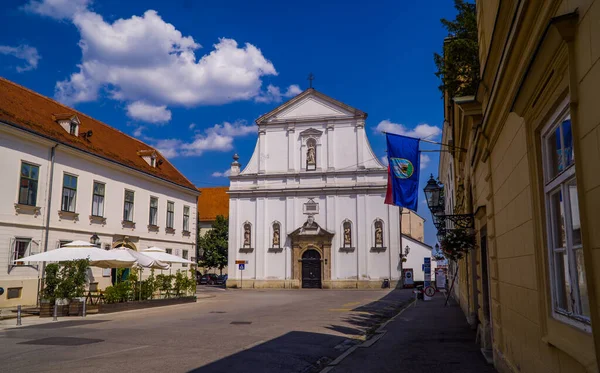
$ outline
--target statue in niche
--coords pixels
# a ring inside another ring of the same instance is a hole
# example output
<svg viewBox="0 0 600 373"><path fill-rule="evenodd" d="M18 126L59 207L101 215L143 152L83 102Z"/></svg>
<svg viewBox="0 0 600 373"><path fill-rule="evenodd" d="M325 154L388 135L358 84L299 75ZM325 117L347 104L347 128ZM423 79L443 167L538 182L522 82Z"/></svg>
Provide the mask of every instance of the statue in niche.
<svg viewBox="0 0 600 373"><path fill-rule="evenodd" d="M246 247L250 247L251 245L251 227L249 223L248 223L244 225L244 241L243 246Z"/></svg>
<svg viewBox="0 0 600 373"><path fill-rule="evenodd" d="M315 142L310 140L307 143L308 150L307 151L307 164L310 165L316 165L316 155Z"/></svg>
<svg viewBox="0 0 600 373"><path fill-rule="evenodd" d="M280 231L279 224L275 224L274 226L273 237L273 247L275 248L279 248L280 246Z"/></svg>
<svg viewBox="0 0 600 373"><path fill-rule="evenodd" d="M345 222L343 226L344 230L344 247L351 247L351 226L350 222Z"/></svg>
<svg viewBox="0 0 600 373"><path fill-rule="evenodd" d="M375 246L383 246L383 236L382 223L379 221L378 220L375 224Z"/></svg>

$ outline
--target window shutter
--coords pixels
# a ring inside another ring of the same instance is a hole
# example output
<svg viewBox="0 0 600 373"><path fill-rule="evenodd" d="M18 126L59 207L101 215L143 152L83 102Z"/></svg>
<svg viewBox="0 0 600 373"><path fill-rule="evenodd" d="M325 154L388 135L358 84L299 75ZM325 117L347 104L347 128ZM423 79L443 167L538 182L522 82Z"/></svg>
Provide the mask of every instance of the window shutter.
<svg viewBox="0 0 600 373"><path fill-rule="evenodd" d="M30 244L29 253L28 255L32 255L40 253L40 249L39 251L40 245L40 241L38 241L32 240Z"/></svg>
<svg viewBox="0 0 600 373"><path fill-rule="evenodd" d="M9 270L11 265L14 265L14 254L16 242L16 239L14 238L10 238L10 244L9 249L10 247L9 254L8 262L9 264Z"/></svg>

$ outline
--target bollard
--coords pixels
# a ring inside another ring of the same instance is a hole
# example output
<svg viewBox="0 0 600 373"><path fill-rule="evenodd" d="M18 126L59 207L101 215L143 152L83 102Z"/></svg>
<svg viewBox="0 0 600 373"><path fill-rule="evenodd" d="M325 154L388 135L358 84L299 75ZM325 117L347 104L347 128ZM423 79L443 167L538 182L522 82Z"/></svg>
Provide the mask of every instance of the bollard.
<svg viewBox="0 0 600 373"><path fill-rule="evenodd" d="M86 317L86 299L84 299L82 307L82 317Z"/></svg>
<svg viewBox="0 0 600 373"><path fill-rule="evenodd" d="M58 307L57 304L54 304L53 315L53 321L58 321L57 316L58 311Z"/></svg>
<svg viewBox="0 0 600 373"><path fill-rule="evenodd" d="M17 326L21 326L22 324L22 323L21 316L22 318L21 309L21 305L18 305L17 308Z"/></svg>

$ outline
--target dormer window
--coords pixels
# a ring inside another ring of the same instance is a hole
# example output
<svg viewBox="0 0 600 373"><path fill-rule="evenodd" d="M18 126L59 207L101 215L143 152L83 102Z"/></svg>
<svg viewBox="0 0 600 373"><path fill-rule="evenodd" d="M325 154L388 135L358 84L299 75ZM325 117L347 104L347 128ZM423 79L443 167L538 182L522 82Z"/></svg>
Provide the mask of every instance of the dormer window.
<svg viewBox="0 0 600 373"><path fill-rule="evenodd" d="M160 166L159 165L163 162L159 160L158 159L158 155L156 151L152 149L149 149L145 150L140 150L136 153L153 168Z"/></svg>
<svg viewBox="0 0 600 373"><path fill-rule="evenodd" d="M79 132L80 122L76 114L65 113L61 114L53 114L53 120L59 124L65 131L74 136L78 136Z"/></svg>

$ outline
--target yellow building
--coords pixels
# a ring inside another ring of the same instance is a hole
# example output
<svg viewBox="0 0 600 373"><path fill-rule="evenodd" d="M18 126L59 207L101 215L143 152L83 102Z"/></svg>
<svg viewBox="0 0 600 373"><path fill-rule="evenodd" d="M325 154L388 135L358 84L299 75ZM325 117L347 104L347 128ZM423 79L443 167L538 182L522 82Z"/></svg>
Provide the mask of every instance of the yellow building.
<svg viewBox="0 0 600 373"><path fill-rule="evenodd" d="M500 1L487 0L477 2L480 78L476 96L446 98L443 142L464 149L441 154L439 179L445 186L445 214L473 214L477 247L459 262L454 294L472 325L477 327L479 343L500 372L598 372L600 352L600 128L600 1Z"/></svg>

